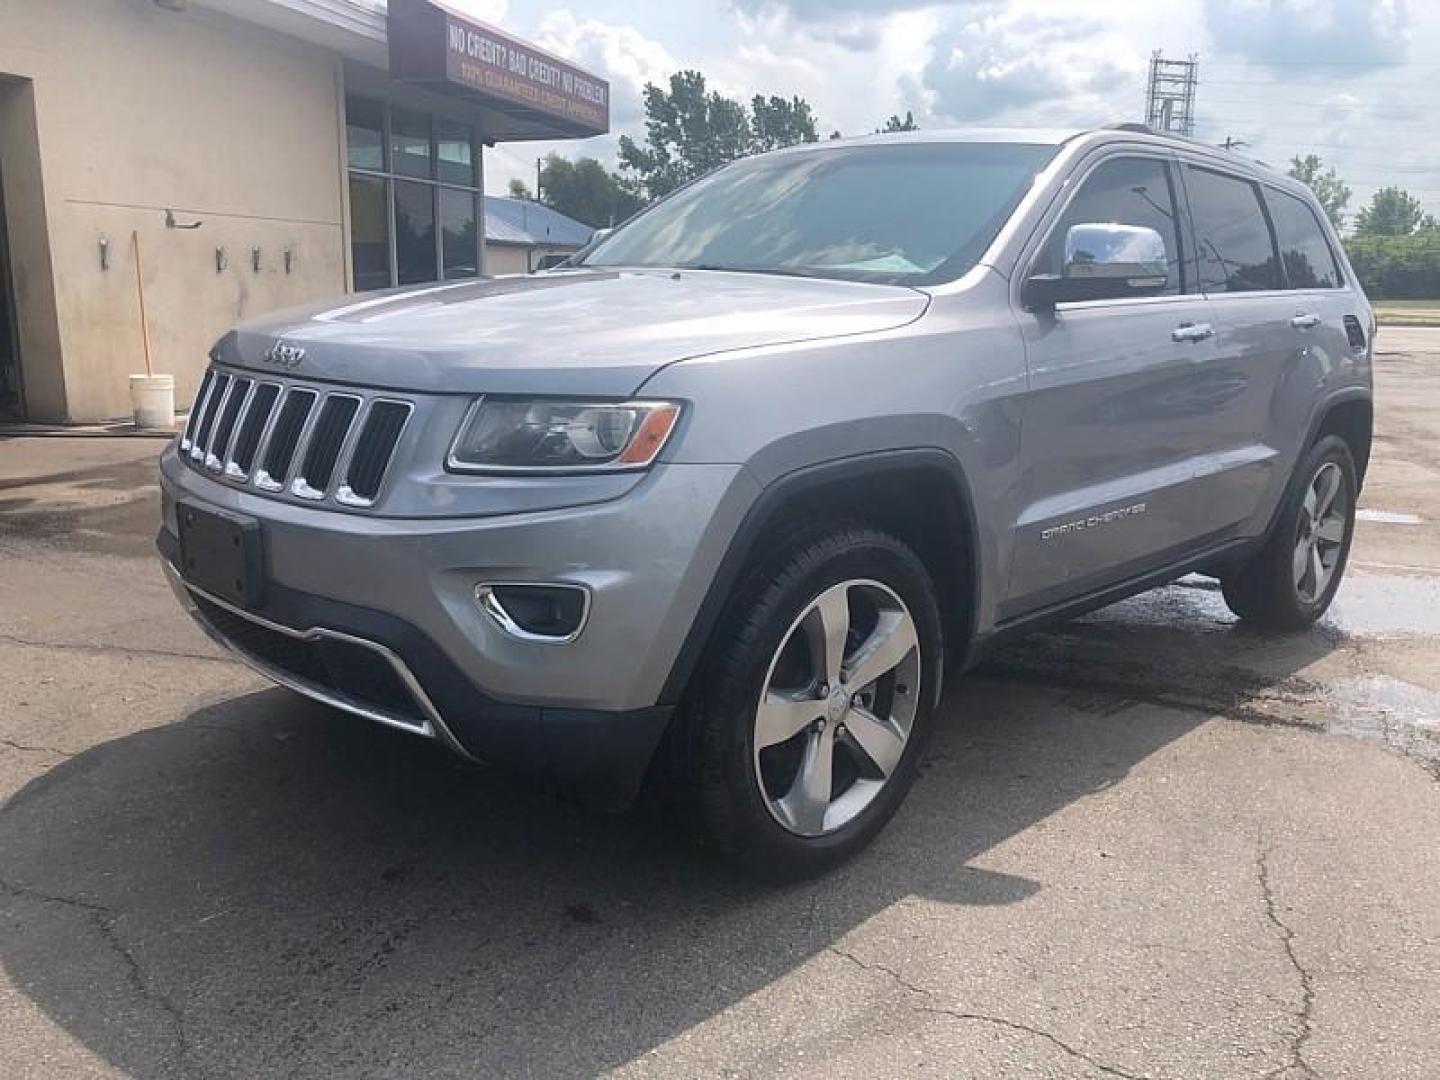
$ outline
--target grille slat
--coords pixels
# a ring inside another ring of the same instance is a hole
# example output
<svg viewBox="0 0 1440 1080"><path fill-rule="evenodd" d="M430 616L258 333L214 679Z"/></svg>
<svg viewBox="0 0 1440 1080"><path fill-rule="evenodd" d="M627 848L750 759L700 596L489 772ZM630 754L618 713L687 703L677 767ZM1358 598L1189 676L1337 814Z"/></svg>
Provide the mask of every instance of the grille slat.
<svg viewBox="0 0 1440 1080"><path fill-rule="evenodd" d="M349 395L331 394L325 399L315 423L299 470L291 490L294 495L309 499L322 499L329 487L346 436L359 409L360 399Z"/></svg>
<svg viewBox="0 0 1440 1080"><path fill-rule="evenodd" d="M230 382L230 376L223 374L216 374L203 410L190 451L192 459L202 460L209 447L210 438L217 415L224 398Z"/></svg>
<svg viewBox="0 0 1440 1080"><path fill-rule="evenodd" d="M337 499L350 505L362 506L371 504L376 497L411 409L408 403L381 400L374 402L371 406L356 442L348 467L346 480L337 493Z"/></svg>
<svg viewBox="0 0 1440 1080"><path fill-rule="evenodd" d="M222 468L227 456L237 420L253 386L253 379L236 379L232 383L217 418L205 461L206 467L217 472Z"/></svg>
<svg viewBox="0 0 1440 1080"><path fill-rule="evenodd" d="M250 373L213 366L204 375L180 440L182 458L198 469L218 474L233 484L252 486L267 494L362 509L375 505L416 403L316 385L293 384L287 379L264 381Z"/></svg>
<svg viewBox="0 0 1440 1080"><path fill-rule="evenodd" d="M250 404L241 423L226 471L228 477L242 481L248 478L265 429L280 393L280 388L277 384L264 383L257 386L252 396Z"/></svg>
<svg viewBox="0 0 1440 1080"><path fill-rule="evenodd" d="M271 490L282 489L310 413L318 396L316 391L293 387L285 396L262 461L261 474L256 476L256 484Z"/></svg>
<svg viewBox="0 0 1440 1080"><path fill-rule="evenodd" d="M188 451L194 442L194 435L202 413L207 405L209 395L215 376L214 370L210 369L205 373L198 390L183 433L180 445L181 451Z"/></svg>

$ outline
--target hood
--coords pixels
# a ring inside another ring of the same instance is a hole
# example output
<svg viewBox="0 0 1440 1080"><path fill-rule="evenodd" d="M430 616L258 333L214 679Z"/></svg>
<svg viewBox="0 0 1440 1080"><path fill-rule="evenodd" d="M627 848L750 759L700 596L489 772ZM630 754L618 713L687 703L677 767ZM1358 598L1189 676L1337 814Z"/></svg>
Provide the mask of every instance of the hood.
<svg viewBox="0 0 1440 1080"><path fill-rule="evenodd" d="M534 392L618 396L633 394L654 372L675 361L722 351L889 329L912 321L924 311L929 298L907 287L714 271L602 271L580 270L510 278L484 279L359 295L341 302L282 312L245 324L222 340L216 355L225 362L275 372L264 356L277 341L305 350L297 366L276 373L398 390L488 393Z"/></svg>

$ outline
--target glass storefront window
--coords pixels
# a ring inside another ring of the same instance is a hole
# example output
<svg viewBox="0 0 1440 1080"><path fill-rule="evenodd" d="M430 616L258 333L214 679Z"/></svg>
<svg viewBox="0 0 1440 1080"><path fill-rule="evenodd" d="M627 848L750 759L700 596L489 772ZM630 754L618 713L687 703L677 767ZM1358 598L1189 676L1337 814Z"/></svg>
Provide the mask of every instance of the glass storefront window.
<svg viewBox="0 0 1440 1080"><path fill-rule="evenodd" d="M471 126L443 118L437 117L435 121L435 137L438 178L443 182L473 187L477 186L472 150L473 142Z"/></svg>
<svg viewBox="0 0 1440 1080"><path fill-rule="evenodd" d="M477 221L477 196L471 191L443 188L439 190L443 278L448 279L476 276L478 244Z"/></svg>
<svg viewBox="0 0 1440 1080"><path fill-rule="evenodd" d="M434 197L434 188L430 185L397 179L394 183L396 255L397 282L402 285L422 283L437 280L437 272Z"/></svg>
<svg viewBox="0 0 1440 1080"><path fill-rule="evenodd" d="M480 272L483 212L479 161L472 125L374 99L346 95L347 160L349 165L350 237L354 288L358 291L476 276Z"/></svg>
<svg viewBox="0 0 1440 1080"><path fill-rule="evenodd" d="M389 287L391 283L387 188L387 181L382 178L351 173L349 181L350 193L351 246L355 290L364 291Z"/></svg>
<svg viewBox="0 0 1440 1080"><path fill-rule="evenodd" d="M378 101L346 96L347 157L350 167L375 171L384 171L383 105Z"/></svg>
<svg viewBox="0 0 1440 1080"><path fill-rule="evenodd" d="M393 170L396 174L431 179L431 124L429 115L394 105L391 110L391 147Z"/></svg>

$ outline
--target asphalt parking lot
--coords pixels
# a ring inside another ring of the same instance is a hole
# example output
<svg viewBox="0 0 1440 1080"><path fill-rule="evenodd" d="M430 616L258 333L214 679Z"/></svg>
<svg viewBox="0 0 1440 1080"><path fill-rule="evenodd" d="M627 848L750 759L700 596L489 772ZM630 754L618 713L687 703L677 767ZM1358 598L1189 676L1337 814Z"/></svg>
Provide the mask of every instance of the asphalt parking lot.
<svg viewBox="0 0 1440 1080"><path fill-rule="evenodd" d="M1237 628L1210 584L1195 578L1018 643L951 690L926 773L871 851L829 878L778 890L734 880L656 811L600 818L419 742L304 702L261 681L211 647L175 606L149 548L157 517L153 440L65 438L0 440L0 1076L142 1076L806 1076L1435 1077L1440 1067L1440 330L1384 329L1379 342L1377 443L1349 575L1331 617L1309 634L1277 638Z"/></svg>

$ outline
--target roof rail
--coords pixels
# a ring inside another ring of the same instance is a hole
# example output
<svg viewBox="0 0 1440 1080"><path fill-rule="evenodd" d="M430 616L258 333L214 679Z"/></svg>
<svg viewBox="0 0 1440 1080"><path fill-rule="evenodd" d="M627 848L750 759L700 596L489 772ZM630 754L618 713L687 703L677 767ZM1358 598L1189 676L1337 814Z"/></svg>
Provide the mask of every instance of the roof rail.
<svg viewBox="0 0 1440 1080"><path fill-rule="evenodd" d="M1161 134L1153 129L1147 124L1140 122L1118 122L1110 124L1104 126L1106 130L1113 130L1130 132L1134 133L1157 134Z"/></svg>

